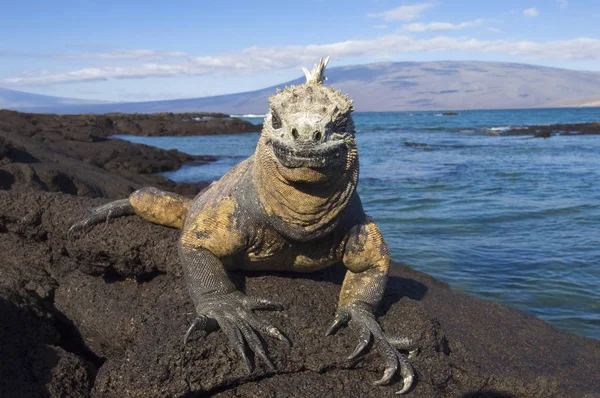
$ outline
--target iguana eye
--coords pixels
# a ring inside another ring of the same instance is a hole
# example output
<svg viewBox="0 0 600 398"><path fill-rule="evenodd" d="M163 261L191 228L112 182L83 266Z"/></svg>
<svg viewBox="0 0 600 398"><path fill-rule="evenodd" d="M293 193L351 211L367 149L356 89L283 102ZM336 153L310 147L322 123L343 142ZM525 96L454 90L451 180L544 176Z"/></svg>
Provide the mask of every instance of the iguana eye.
<svg viewBox="0 0 600 398"><path fill-rule="evenodd" d="M277 114L273 111L271 111L271 122L273 129L279 129L283 126L282 125L281 121Z"/></svg>

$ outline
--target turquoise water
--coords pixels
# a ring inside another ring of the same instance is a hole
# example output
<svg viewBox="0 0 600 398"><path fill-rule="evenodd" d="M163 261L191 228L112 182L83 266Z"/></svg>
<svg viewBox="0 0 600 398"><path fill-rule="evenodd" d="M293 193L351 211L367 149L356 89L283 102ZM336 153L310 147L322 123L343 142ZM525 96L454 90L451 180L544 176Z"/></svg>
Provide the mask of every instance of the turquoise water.
<svg viewBox="0 0 600 398"><path fill-rule="evenodd" d="M407 264L447 282L454 288L527 311L565 330L600 340L600 136L570 136L541 139L489 136L487 131L532 124L583 122L600 120L600 108L590 109L515 110L507 111L466 111L457 116L440 116L435 112L356 113L355 117L361 165L359 190L365 209L378 223L391 247L393 260ZM259 133L239 135L184 137L124 137L130 140L169 149L175 148L188 153L224 156L218 162L205 166L185 167L164 175L177 181L202 181L217 179L239 161L253 153ZM405 142L424 143L427 147L408 147Z"/></svg>

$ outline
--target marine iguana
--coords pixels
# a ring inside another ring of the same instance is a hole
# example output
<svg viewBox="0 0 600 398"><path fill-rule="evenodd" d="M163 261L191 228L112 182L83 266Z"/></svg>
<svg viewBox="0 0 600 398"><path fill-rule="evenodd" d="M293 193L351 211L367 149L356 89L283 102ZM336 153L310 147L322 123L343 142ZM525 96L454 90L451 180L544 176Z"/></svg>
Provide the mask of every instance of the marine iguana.
<svg viewBox="0 0 600 398"><path fill-rule="evenodd" d="M253 311L265 309L282 310L281 305L266 299L248 296L237 290L226 273L230 269L310 272L341 262L348 268L341 290L337 312L326 336L347 324L358 333L359 343L348 359L354 359L364 352L372 338L385 363L384 376L373 384L387 384L399 368L403 379L401 394L410 389L415 374L407 358L400 350L416 353L416 344L410 339L387 334L380 327L373 314L383 297L390 261L390 252L377 225L365 213L356 190L359 168L351 101L348 96L323 85L328 59L319 61L310 72L303 67L307 83L279 90L269 98L270 106L255 153L191 200L175 194L148 187L137 190L126 199L115 201L91 210L89 215L72 226L70 232L82 230L112 217L137 214L152 222L182 230L178 250L189 292L196 309L197 317L185 335L184 343L195 328L209 330L220 327L249 370L252 365L246 353L246 346L273 371L274 367L266 353L257 333L263 333L288 343L288 339L276 327L261 320Z"/></svg>

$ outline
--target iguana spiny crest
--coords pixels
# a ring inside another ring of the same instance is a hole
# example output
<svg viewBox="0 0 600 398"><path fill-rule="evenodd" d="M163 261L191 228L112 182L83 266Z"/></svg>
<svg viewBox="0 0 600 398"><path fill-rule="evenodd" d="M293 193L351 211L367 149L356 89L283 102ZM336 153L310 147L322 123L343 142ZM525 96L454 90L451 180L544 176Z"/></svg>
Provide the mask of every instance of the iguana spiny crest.
<svg viewBox="0 0 600 398"><path fill-rule="evenodd" d="M317 146L321 144L330 144L339 143L354 134L354 123L351 116L353 109L352 101L344 94L322 84L325 79L324 72L328 59L320 60L311 73L304 69L307 80L305 84L286 87L269 98L270 110L265 119L263 130L263 136L278 141L282 144L292 147L302 147Z"/></svg>

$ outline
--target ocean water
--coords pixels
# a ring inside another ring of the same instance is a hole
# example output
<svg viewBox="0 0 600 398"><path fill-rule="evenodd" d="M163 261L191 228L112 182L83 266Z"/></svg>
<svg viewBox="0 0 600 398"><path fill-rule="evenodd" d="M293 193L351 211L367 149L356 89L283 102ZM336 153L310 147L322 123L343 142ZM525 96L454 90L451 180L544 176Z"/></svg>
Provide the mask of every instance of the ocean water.
<svg viewBox="0 0 600 398"><path fill-rule="evenodd" d="M489 136L488 131L501 131L509 126L600 121L600 108L577 109L464 111L457 116L445 116L432 112L355 113L361 167L359 190L366 212L376 220L391 248L392 258L447 282L454 288L482 298L498 301L533 314L564 330L600 340L600 136L558 136L547 139ZM163 175L178 181L203 181L217 179L237 163L253 153L259 133L190 137L119 137L168 149L175 148L187 153L222 156L220 160L210 165L185 167ZM404 143L420 143L426 146L408 146ZM262 122L261 118L249 118L255 122Z"/></svg>

